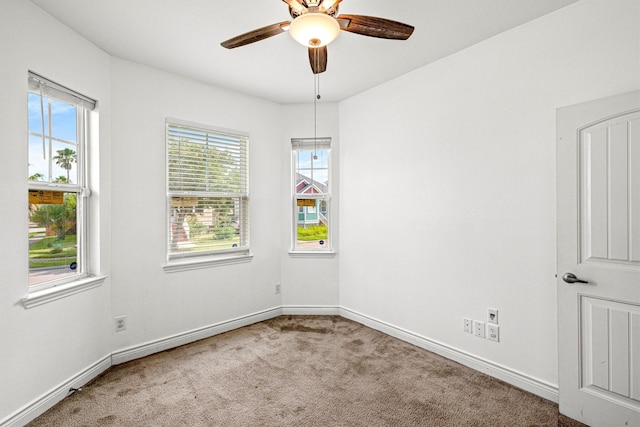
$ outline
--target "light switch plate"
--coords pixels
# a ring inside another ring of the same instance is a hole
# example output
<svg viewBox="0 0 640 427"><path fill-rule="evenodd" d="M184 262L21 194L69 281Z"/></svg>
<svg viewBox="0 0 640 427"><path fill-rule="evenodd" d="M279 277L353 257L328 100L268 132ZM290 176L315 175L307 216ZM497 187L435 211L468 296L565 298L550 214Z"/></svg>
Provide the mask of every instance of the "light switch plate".
<svg viewBox="0 0 640 427"><path fill-rule="evenodd" d="M483 322L477 321L473 321L474 333L474 335L483 338L485 338L485 323Z"/></svg>

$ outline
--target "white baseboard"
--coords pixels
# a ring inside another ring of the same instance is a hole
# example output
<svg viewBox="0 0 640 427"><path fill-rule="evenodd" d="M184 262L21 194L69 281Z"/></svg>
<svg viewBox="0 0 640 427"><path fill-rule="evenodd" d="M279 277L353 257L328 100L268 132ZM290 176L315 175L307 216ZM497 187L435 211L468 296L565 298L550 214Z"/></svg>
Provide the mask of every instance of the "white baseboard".
<svg viewBox="0 0 640 427"><path fill-rule="evenodd" d="M0 427L14 427L23 426L42 414L69 395L70 389L74 388L78 389L111 367L111 355L107 355L101 359L63 383L14 413L0 422Z"/></svg>
<svg viewBox="0 0 640 427"><path fill-rule="evenodd" d="M281 306L215 324L149 342L138 345L125 349L116 351L112 353L112 365L116 365L180 346L249 325L270 319L279 316L283 314Z"/></svg>
<svg viewBox="0 0 640 427"><path fill-rule="evenodd" d="M553 385L509 368L481 358L463 351L376 319L341 306L339 315L367 326L399 339L407 342L462 364L480 372L499 379L514 386L525 390L553 402L558 403L559 392L557 385Z"/></svg>
<svg viewBox="0 0 640 427"><path fill-rule="evenodd" d="M304 305L296 306L290 305L282 306L282 314L285 315L340 315L340 308L337 306Z"/></svg>

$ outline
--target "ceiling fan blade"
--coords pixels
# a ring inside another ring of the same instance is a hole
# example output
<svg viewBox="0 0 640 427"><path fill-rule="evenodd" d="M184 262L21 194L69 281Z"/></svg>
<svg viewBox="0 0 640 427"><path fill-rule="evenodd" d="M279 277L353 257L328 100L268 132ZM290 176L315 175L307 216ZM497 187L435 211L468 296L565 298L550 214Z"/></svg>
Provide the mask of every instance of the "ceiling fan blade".
<svg viewBox="0 0 640 427"><path fill-rule="evenodd" d="M408 39L414 31L414 27L400 22L383 18L358 15L346 15L342 14L337 18L342 30L367 36L380 38L402 40Z"/></svg>
<svg viewBox="0 0 640 427"><path fill-rule="evenodd" d="M318 74L322 73L326 71L327 63L327 46L324 46L316 48L308 48L309 58L311 67L314 74Z"/></svg>
<svg viewBox="0 0 640 427"><path fill-rule="evenodd" d="M306 10L306 9L302 3L301 5L301 2L297 0L282 0L289 5L289 7L300 13L301 13Z"/></svg>
<svg viewBox="0 0 640 427"><path fill-rule="evenodd" d="M320 11L324 13L325 12L333 7L338 6L338 4L343 0L325 0L321 3L320 7Z"/></svg>
<svg viewBox="0 0 640 427"><path fill-rule="evenodd" d="M279 23L263 27L240 35L232 38L221 43L222 46L228 49L232 49L259 41L279 34L285 31L285 28L289 26L290 22L288 21L284 21Z"/></svg>

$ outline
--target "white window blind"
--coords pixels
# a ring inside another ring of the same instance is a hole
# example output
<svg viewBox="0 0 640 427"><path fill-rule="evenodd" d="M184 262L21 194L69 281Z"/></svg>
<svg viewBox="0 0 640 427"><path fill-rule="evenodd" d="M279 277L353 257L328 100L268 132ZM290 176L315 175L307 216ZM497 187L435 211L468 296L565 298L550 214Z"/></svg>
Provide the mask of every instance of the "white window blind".
<svg viewBox="0 0 640 427"><path fill-rule="evenodd" d="M29 90L45 97L51 97L70 104L76 105L88 110L93 110L96 106L96 101L71 89L54 82L31 71L28 72L28 82Z"/></svg>
<svg viewBox="0 0 640 427"><path fill-rule="evenodd" d="M320 150L325 149L330 149L331 145L331 138L327 137L320 137L318 138L293 138L291 141L293 150L298 150L302 149L307 150L314 150L312 149Z"/></svg>
<svg viewBox="0 0 640 427"><path fill-rule="evenodd" d="M248 135L244 134L218 130L213 128L168 119L166 124L167 144L167 177L169 212L169 259L185 257L199 256L223 252L248 252L249 238L249 223L248 204L249 192L248 169Z"/></svg>
<svg viewBox="0 0 640 427"><path fill-rule="evenodd" d="M248 195L248 178L247 173L248 151L247 137L182 126L168 123L167 128L169 156L169 190L173 192L232 194L241 196Z"/></svg>

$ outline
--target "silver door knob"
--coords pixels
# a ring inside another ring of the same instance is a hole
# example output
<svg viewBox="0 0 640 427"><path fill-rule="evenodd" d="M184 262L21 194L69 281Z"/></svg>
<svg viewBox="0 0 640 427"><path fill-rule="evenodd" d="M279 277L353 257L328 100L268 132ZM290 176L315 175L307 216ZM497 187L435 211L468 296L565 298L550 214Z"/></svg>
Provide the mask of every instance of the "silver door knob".
<svg viewBox="0 0 640 427"><path fill-rule="evenodd" d="M568 273L563 274L562 279L567 283L582 283L586 284L589 282L578 278L572 273Z"/></svg>

